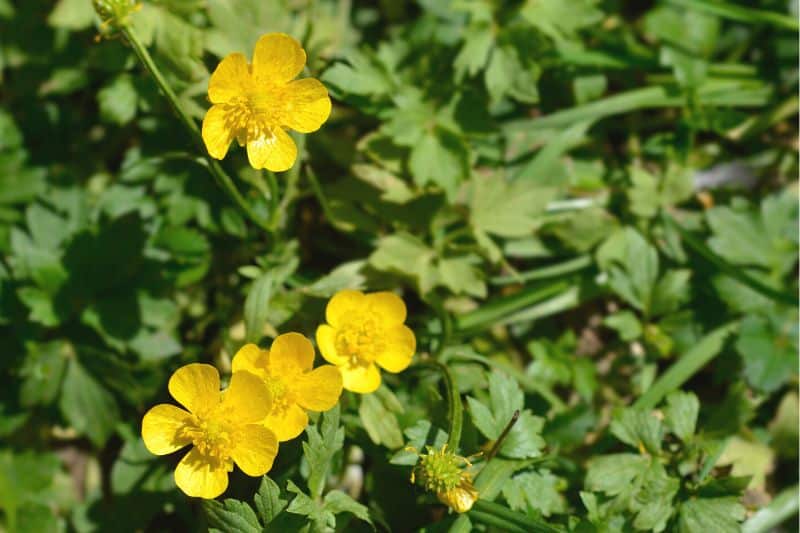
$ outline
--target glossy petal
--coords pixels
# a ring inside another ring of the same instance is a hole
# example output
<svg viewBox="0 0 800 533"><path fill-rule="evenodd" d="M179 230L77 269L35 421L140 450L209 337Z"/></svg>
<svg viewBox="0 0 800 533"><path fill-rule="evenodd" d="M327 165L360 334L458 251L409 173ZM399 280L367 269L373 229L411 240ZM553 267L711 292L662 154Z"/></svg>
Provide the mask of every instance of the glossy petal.
<svg viewBox="0 0 800 533"><path fill-rule="evenodd" d="M272 413L262 422L265 426L274 432L277 437L278 441L282 442L293 439L301 434L309 422L308 416L302 408L296 404L291 404L283 411L279 413Z"/></svg>
<svg viewBox="0 0 800 533"><path fill-rule="evenodd" d="M271 468L278 451L278 442L274 433L262 425L252 424L243 427L239 430L238 443L232 454L233 460L245 474L256 477L266 474Z"/></svg>
<svg viewBox="0 0 800 533"><path fill-rule="evenodd" d="M232 372L245 371L249 372L263 378L269 361L269 351L260 349L256 344L248 343L241 347L235 355L232 361Z"/></svg>
<svg viewBox="0 0 800 533"><path fill-rule="evenodd" d="M336 365L342 365L346 363L348 359L338 355L335 344L336 330L332 326L326 325L321 325L317 328L316 335L316 341L321 354L327 361Z"/></svg>
<svg viewBox="0 0 800 533"><path fill-rule="evenodd" d="M142 422L142 437L147 450L156 455L165 455L176 451L191 443L191 438L186 436L180 436L180 430L185 426L186 420L192 417L189 413L175 406L167 404L159 404L150 409L144 416Z"/></svg>
<svg viewBox="0 0 800 533"><path fill-rule="evenodd" d="M202 137L209 155L216 159L223 159L226 154L235 134L229 123L227 113L223 105L213 105L208 111L205 116L202 125Z"/></svg>
<svg viewBox="0 0 800 533"><path fill-rule="evenodd" d="M384 351L377 356L376 363L386 370L395 373L403 371L409 366L416 348L416 340L414 334L409 328L404 325L399 325L386 330L384 339L385 345Z"/></svg>
<svg viewBox="0 0 800 533"><path fill-rule="evenodd" d="M219 461L209 460L201 455L194 447L180 462L176 468L174 476L176 484L183 492L190 496L211 499L215 498L223 493L228 485L228 472L227 465Z"/></svg>
<svg viewBox="0 0 800 533"><path fill-rule="evenodd" d="M170 394L193 414L202 414L211 410L219 403L220 395L220 381L217 369L211 365L198 363L192 363L184 366L175 371L169 380L168 387Z"/></svg>
<svg viewBox="0 0 800 533"><path fill-rule="evenodd" d="M361 310L364 306L365 295L360 291L347 289L338 292L331 298L326 307L326 321L332 326L337 327L343 324L348 314Z"/></svg>
<svg viewBox="0 0 800 533"><path fill-rule="evenodd" d="M343 379L343 387L350 391L363 394L373 392L380 386L381 380L380 373L376 365L372 364L366 366L361 366L351 367L347 365L340 367Z"/></svg>
<svg viewBox="0 0 800 533"><path fill-rule="evenodd" d="M301 376L297 385L296 391L299 405L306 409L321 412L331 409L338 401L342 391L343 383L341 373L337 367L330 365L323 365L312 371Z"/></svg>
<svg viewBox="0 0 800 533"><path fill-rule="evenodd" d="M279 127L272 129L258 137L247 142L247 152L249 161L252 167L256 169L265 168L274 172L282 172L291 168L297 157L297 147L286 131Z"/></svg>
<svg viewBox="0 0 800 533"><path fill-rule="evenodd" d="M224 103L244 94L252 83L247 60L243 54L239 53L233 53L225 57L218 65L209 80L208 95L210 101L215 104Z"/></svg>
<svg viewBox="0 0 800 533"><path fill-rule="evenodd" d="M289 35L282 33L272 33L261 36L255 47L252 69L255 81L259 84L284 84L294 79L302 70L306 61L306 55L299 42Z"/></svg>
<svg viewBox="0 0 800 533"><path fill-rule="evenodd" d="M277 336L271 345L269 359L270 371L273 375L282 376L289 374L297 373L312 369L315 355L314 348L310 340L300 333L291 332Z"/></svg>
<svg viewBox="0 0 800 533"><path fill-rule="evenodd" d="M381 317L382 321L388 325L395 325L404 324L406 317L406 308L405 304L401 298L392 292L384 291L368 294L365 296L370 310Z"/></svg>
<svg viewBox="0 0 800 533"><path fill-rule="evenodd" d="M308 133L318 130L329 117L331 110L331 102L326 87L319 81L311 77L290 82L286 90L287 99L285 103L284 126L302 133Z"/></svg>
<svg viewBox="0 0 800 533"><path fill-rule="evenodd" d="M270 393L262 379L246 371L234 372L231 378L230 384L223 397L223 407L227 412L230 419L240 424L248 424L260 421L268 414L272 404Z"/></svg>

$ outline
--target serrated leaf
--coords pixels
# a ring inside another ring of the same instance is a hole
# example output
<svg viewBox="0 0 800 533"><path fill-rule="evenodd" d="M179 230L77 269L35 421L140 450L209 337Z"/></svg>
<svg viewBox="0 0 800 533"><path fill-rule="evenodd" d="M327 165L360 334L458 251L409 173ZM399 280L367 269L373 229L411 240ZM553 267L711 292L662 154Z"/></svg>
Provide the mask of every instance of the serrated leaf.
<svg viewBox="0 0 800 533"><path fill-rule="evenodd" d="M362 423L370 438L375 444L385 446L391 449L396 449L403 445L403 438L396 414L390 410L375 394L362 395L358 411Z"/></svg>
<svg viewBox="0 0 800 533"><path fill-rule="evenodd" d="M260 486L254 497L254 501L255 507L262 522L265 525L269 524L287 505L287 501L280 497L281 491L277 484L270 478L265 475L262 479Z"/></svg>
<svg viewBox="0 0 800 533"><path fill-rule="evenodd" d="M323 505L324 509L336 515L347 512L352 514L361 520L366 522L374 526L370 517L368 508L361 504L345 493L339 490L334 490L327 493L324 498Z"/></svg>
<svg viewBox="0 0 800 533"><path fill-rule="evenodd" d="M662 422L647 410L635 408L627 408L619 411L615 414L610 426L611 432L620 440L633 447L638 449L642 447L652 454L660 454L663 435Z"/></svg>
<svg viewBox="0 0 800 533"><path fill-rule="evenodd" d="M526 511L530 508L537 510L543 517L548 517L552 514L558 514L566 512L566 501L557 488L562 482L547 470L539 472L525 472L510 479L508 483L504 484L502 491L505 498L511 508L517 510Z"/></svg>
<svg viewBox="0 0 800 533"><path fill-rule="evenodd" d="M234 531L238 533L261 533L262 529L259 523L256 515L252 508L246 503L235 499L228 498L221 502L214 500L203 500L202 504L208 524L209 530L213 531L228 532Z"/></svg>
<svg viewBox="0 0 800 533"><path fill-rule="evenodd" d="M684 442L688 442L694 435L700 405L696 395L690 392L674 391L666 397L667 404L664 409L665 417L665 422L672 432Z"/></svg>
<svg viewBox="0 0 800 533"><path fill-rule="evenodd" d="M303 442L303 451L309 466L308 488L311 494L317 496L321 495L327 478L333 456L342 449L344 438L344 427L339 427L340 411L339 403L334 408L322 414L319 421L316 425L310 425L306 428L307 442Z"/></svg>
<svg viewBox="0 0 800 533"><path fill-rule="evenodd" d="M736 533L740 531L740 522L745 518L745 509L735 497L725 497L723 498L711 498L691 499L682 503L679 510L678 532L683 533Z"/></svg>

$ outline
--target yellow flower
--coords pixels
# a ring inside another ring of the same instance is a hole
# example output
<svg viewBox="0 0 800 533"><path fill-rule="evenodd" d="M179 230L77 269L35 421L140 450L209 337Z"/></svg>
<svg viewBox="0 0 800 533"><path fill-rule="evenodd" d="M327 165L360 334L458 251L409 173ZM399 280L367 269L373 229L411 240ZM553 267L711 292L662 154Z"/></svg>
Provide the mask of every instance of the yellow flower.
<svg viewBox="0 0 800 533"><path fill-rule="evenodd" d="M285 129L290 129L303 133L310 133L320 128L330 115L331 103L327 90L321 82L312 78L293 80L302 70L306 61L305 51L295 39L283 33L272 33L261 36L255 47L252 66L242 53L233 53L223 59L211 76L207 95L212 104L203 121L202 136L210 155L217 159L223 159L233 138L246 147L250 164L257 169L265 168L276 172L288 170L296 161L297 147Z"/></svg>
<svg viewBox="0 0 800 533"><path fill-rule="evenodd" d="M443 503L460 514L469 511L479 496L478 491L473 487L471 475L464 467L472 467L469 459L460 456L447 449L447 443L439 449L428 447L427 453L420 454L412 448L408 448L418 454L419 459L417 464L412 471L411 482L417 481L429 491L436 493L438 499Z"/></svg>
<svg viewBox="0 0 800 533"><path fill-rule="evenodd" d="M274 433L259 423L270 410L271 402L269 391L258 377L246 372L234 373L227 389L220 394L220 381L218 371L211 365L195 363L179 368L170 378L168 388L171 394L187 411L170 404L159 404L149 410L142 420L142 435L145 445L150 452L157 455L169 454L193 443L193 448L180 461L174 475L177 486L189 496L211 499L223 494L228 484L228 472L232 471L234 461L244 473L251 476L262 476L271 469L279 445Z"/></svg>
<svg viewBox="0 0 800 533"><path fill-rule="evenodd" d="M390 292L380 292L367 294L354 290L343 290L333 296L326 306L326 324L318 327L316 334L317 343L324 358L339 367L343 377L343 388L358 393L369 393L380 387L381 379L377 365L394 374L408 368L416 348L416 340L412 331L404 325L407 310L401 298Z"/></svg>
<svg viewBox="0 0 800 533"><path fill-rule="evenodd" d="M324 365L312 370L315 352L312 343L304 336L298 333L289 333L278 336L273 342L269 350L263 350L254 344L247 344L238 351L232 362L233 372L246 371L256 375L264 381L271 393L273 403L262 423L273 431L280 442L296 438L308 424L307 410L323 412L331 409L338 402L342 389L342 377L337 368L330 365Z"/></svg>

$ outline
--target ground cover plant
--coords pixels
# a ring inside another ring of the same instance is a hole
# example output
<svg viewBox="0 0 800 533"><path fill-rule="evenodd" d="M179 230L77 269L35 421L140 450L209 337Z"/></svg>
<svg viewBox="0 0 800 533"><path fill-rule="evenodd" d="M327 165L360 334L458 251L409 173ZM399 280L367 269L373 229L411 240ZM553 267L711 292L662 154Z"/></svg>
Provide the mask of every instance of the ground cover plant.
<svg viewBox="0 0 800 533"><path fill-rule="evenodd" d="M796 1L446 0L58 0L0 1L0 370L0 532L176 531L731 532L796 531L798 504L798 22Z"/></svg>

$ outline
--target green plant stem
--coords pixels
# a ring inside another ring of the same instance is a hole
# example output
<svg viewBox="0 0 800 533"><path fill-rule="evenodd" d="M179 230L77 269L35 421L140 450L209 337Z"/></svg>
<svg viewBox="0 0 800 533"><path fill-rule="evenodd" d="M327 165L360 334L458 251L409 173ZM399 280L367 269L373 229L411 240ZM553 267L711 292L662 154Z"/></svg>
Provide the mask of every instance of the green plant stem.
<svg viewBox="0 0 800 533"><path fill-rule="evenodd" d="M246 215L263 230L272 233L269 224L256 214L238 190L232 180L222 168L219 163L208 155L199 129L196 123L186 112L180 104L177 96L157 66L146 48L131 27L126 25L121 30L136 55L151 75L165 96L173 110L184 125L190 132L193 142L204 156L208 169L220 186Z"/></svg>
<svg viewBox="0 0 800 533"><path fill-rule="evenodd" d="M662 217L664 224L673 228L688 246L704 259L713 265L724 274L746 285L750 288L775 301L797 307L798 303L797 294L787 294L774 289L751 277L741 268L730 264L720 257L683 227L668 213L663 212Z"/></svg>
<svg viewBox="0 0 800 533"><path fill-rule="evenodd" d="M490 279L490 283L498 285L502 285L532 281L573 273L589 267L593 262L591 255L583 255L557 264L539 268L526 272L520 273L513 275L497 276Z"/></svg>
<svg viewBox="0 0 800 533"><path fill-rule="evenodd" d="M469 513L469 517L474 517L477 521L492 525L499 527L501 531L520 531L528 533L560 533L563 529L549 525L541 520L535 519L511 510L504 506L491 502L483 500L477 500Z"/></svg>
<svg viewBox="0 0 800 533"><path fill-rule="evenodd" d="M455 453L459 450L460 439L462 430L463 420L463 408L460 395L454 379L447 366L438 361L428 359L420 364L437 369L442 375L445 386L448 405L448 413L449 425L447 446Z"/></svg>
<svg viewBox="0 0 800 533"><path fill-rule="evenodd" d="M519 409L516 409L513 414L512 417L497 439L489 452L486 457L486 463L490 462L496 455L499 451L502 444L507 437L509 433L518 420L520 413Z"/></svg>
<svg viewBox="0 0 800 533"><path fill-rule="evenodd" d="M795 485L780 492L766 507L761 509L747 520L742 526L742 533L766 533L772 530L793 516L797 515L800 508L800 487Z"/></svg>
<svg viewBox="0 0 800 533"><path fill-rule="evenodd" d="M709 2L705 0L666 0L671 4L728 19L750 24L769 24L782 29L793 31L800 29L800 25L795 17L785 15L780 13L762 9L755 9L729 3L717 2Z"/></svg>

